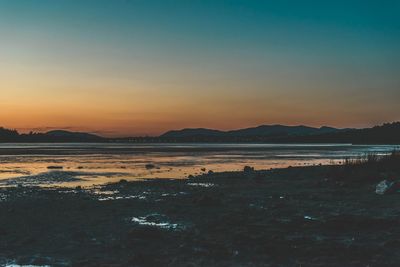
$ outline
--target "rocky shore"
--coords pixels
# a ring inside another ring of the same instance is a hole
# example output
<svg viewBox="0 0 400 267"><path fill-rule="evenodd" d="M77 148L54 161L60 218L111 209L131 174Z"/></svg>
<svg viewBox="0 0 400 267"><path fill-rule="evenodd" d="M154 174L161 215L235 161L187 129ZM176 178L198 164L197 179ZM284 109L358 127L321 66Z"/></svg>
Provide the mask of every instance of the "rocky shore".
<svg viewBox="0 0 400 267"><path fill-rule="evenodd" d="M376 185L384 179L395 180L400 174L396 164L384 166L378 162L379 167L366 164L342 166L320 166L257 171L247 168L242 172L212 173L181 180L153 179L134 182L123 181L94 188L70 188L11 187L0 189L0 266L30 265L39 266L397 266L400 261L400 209L398 204L400 193L394 190L387 194L376 194Z"/></svg>

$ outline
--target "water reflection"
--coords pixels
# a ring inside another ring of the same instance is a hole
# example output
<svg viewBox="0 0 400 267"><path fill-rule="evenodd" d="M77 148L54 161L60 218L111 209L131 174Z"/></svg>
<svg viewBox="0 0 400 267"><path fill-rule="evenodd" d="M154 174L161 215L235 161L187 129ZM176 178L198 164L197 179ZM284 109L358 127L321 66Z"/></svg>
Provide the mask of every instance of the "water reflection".
<svg viewBox="0 0 400 267"><path fill-rule="evenodd" d="M145 144L141 145L123 144L1 144L0 149L0 185L5 186L21 184L32 185L89 186L118 181L122 179L131 180L145 178L184 178L190 175L195 175L210 171L229 171L240 170L246 165L252 166L256 169L263 169L320 164L328 164L340 162L345 158L353 157L372 152L380 154L387 154L399 146L369 146L335 145L330 144L314 145L295 144L285 145L257 144Z"/></svg>

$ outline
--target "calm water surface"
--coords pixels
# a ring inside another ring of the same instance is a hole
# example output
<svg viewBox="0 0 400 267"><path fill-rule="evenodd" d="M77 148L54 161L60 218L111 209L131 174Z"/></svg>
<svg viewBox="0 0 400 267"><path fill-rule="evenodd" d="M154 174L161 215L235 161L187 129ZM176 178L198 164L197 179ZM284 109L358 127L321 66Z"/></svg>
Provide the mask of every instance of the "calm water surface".
<svg viewBox="0 0 400 267"><path fill-rule="evenodd" d="M13 186L19 184L49 186L89 186L118 181L121 179L132 180L144 178L183 178L209 171L228 171L241 170L246 164L260 169L278 168L282 167L337 163L346 158L356 157L369 153L387 154L400 146L378 145L341 145L321 144L315 145L293 144L284 145L268 144L0 144L0 186Z"/></svg>

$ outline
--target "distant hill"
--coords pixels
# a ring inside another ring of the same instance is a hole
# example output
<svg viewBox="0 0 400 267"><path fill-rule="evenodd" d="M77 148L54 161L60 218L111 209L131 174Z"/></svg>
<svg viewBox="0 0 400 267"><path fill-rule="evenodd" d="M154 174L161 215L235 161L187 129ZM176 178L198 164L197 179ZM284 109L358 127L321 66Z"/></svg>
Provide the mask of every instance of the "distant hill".
<svg viewBox="0 0 400 267"><path fill-rule="evenodd" d="M197 128L191 129L193 128L186 128L188 129L176 130L172 130L167 132L160 136L160 138L180 138L199 137L201 136L205 137L210 136L223 136L225 132L217 130L208 129L202 128Z"/></svg>
<svg viewBox="0 0 400 267"><path fill-rule="evenodd" d="M208 129L201 128L193 129L186 129L169 131L160 136L160 138L200 138L209 137L228 138L251 137L269 137L278 136L280 137L306 135L313 135L339 132L344 130L330 127L326 127L316 128L305 126L266 125L262 125L260 126L243 129L227 131L223 131Z"/></svg>
<svg viewBox="0 0 400 267"><path fill-rule="evenodd" d="M280 140L276 140L274 141L309 143L341 143L364 144L400 144L400 122L396 122L392 123L387 123L380 126L376 126L371 128L357 129L350 130L341 132L327 133L318 135L310 136L300 136L289 138L283 138Z"/></svg>
<svg viewBox="0 0 400 267"><path fill-rule="evenodd" d="M101 138L100 136L88 133L82 132L73 132L62 130L55 130L47 132L43 135L56 138L67 138L86 139L97 139Z"/></svg>
<svg viewBox="0 0 400 267"><path fill-rule="evenodd" d="M102 142L107 141L107 139L93 134L81 132L73 132L62 130L57 130L51 131L44 133L38 133L20 134L15 130L11 130L0 128L0 142L48 142L52 143L57 142Z"/></svg>
<svg viewBox="0 0 400 267"><path fill-rule="evenodd" d="M264 125L256 127L243 129L230 131L226 132L231 136L257 136L286 135L290 136L295 135L311 135L324 133L328 133L342 131L341 129L331 128L333 127L326 127L316 128L300 125L302 126L296 126L274 125Z"/></svg>
<svg viewBox="0 0 400 267"><path fill-rule="evenodd" d="M266 125L250 128L228 131L219 131L208 129L186 129L175 131L170 131L160 136L163 142L226 142L280 143L341 143L364 144L400 144L400 122L394 123L388 123L370 128L360 129L339 129L326 126L319 128L304 126Z"/></svg>

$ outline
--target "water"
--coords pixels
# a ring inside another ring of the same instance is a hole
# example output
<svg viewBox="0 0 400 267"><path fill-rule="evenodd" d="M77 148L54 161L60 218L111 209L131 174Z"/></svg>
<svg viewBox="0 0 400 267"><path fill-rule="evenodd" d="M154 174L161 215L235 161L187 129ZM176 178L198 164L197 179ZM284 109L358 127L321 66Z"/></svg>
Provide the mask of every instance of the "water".
<svg viewBox="0 0 400 267"><path fill-rule="evenodd" d="M185 178L189 175L197 175L211 170L215 172L242 170L245 165L249 165L259 169L278 168L292 166L305 166L317 164L327 164L338 163L345 158L356 157L368 153L386 154L400 147L389 145L352 145L320 144L316 145L292 144L283 145L271 144L117 144L0 144L0 186L29 185L52 186L89 186L118 181L122 179L131 180L146 178Z"/></svg>

